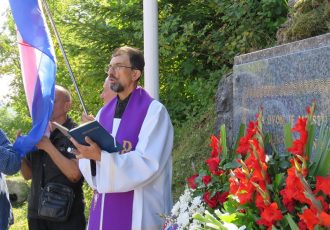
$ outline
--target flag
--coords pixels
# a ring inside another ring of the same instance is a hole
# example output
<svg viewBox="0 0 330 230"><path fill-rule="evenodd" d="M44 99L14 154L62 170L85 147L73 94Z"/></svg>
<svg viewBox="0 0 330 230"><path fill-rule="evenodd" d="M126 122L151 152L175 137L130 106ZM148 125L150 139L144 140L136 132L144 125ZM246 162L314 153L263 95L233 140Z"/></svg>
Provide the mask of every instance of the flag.
<svg viewBox="0 0 330 230"><path fill-rule="evenodd" d="M56 61L54 49L50 35L41 6L38 0L9 0L11 11L16 24L18 44L20 56L22 74L26 98L32 120L32 127L28 134L17 138L14 144L14 149L18 151L23 156L30 151L33 150L44 134L47 129L50 118L52 113L54 101L54 90L56 71Z"/></svg>

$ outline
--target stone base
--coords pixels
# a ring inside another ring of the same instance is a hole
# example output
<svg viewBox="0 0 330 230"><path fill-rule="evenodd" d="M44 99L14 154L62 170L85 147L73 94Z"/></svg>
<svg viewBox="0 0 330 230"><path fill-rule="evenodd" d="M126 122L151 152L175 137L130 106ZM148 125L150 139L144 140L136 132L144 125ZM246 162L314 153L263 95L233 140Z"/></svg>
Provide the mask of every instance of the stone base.
<svg viewBox="0 0 330 230"><path fill-rule="evenodd" d="M29 190L29 186L27 182L23 179L21 179L15 178L15 180L8 178L6 178L7 185L10 197L11 202L22 203L26 201L28 196Z"/></svg>

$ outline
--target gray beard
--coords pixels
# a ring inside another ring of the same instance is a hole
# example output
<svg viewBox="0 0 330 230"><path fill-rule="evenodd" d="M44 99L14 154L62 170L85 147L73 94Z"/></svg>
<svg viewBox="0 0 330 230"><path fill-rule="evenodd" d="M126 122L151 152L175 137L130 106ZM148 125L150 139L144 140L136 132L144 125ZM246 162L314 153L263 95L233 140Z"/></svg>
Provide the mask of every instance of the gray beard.
<svg viewBox="0 0 330 230"><path fill-rule="evenodd" d="M114 84L110 84L110 89L115 92L118 93L123 91L124 89L124 87L119 83L112 83Z"/></svg>

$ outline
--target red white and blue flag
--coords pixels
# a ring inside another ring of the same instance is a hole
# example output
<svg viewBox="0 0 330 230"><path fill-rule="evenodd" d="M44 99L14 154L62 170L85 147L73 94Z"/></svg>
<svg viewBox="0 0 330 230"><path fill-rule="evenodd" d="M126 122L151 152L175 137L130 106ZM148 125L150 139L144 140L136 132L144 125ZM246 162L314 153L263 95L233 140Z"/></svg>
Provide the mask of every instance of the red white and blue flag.
<svg viewBox="0 0 330 230"><path fill-rule="evenodd" d="M54 90L56 71L56 61L54 49L50 35L41 6L38 0L9 0L11 11L16 24L22 74L25 92L28 105L32 120L32 127L28 134L17 138L14 144L14 148L23 156L27 153L32 150L42 137L47 129L50 118L52 113L54 100Z"/></svg>

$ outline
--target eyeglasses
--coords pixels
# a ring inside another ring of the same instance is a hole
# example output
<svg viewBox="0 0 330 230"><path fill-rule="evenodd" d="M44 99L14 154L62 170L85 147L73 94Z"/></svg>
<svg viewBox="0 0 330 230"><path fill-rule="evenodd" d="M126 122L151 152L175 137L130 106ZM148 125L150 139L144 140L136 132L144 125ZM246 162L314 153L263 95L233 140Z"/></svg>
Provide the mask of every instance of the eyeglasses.
<svg viewBox="0 0 330 230"><path fill-rule="evenodd" d="M108 66L105 70L106 73L108 73L111 69L115 72L119 71L121 68L126 68L130 69L135 70L136 68L128 66L121 65L117 65L111 66L113 65L108 65Z"/></svg>

